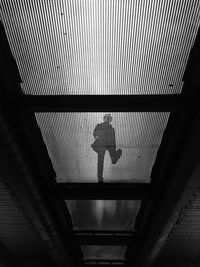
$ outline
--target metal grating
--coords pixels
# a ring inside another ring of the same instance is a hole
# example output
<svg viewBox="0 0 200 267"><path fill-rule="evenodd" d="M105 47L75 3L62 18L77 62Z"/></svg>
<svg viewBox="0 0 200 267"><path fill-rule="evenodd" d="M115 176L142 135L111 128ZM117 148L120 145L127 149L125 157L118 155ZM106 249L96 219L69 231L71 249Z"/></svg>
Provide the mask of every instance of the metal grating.
<svg viewBox="0 0 200 267"><path fill-rule="evenodd" d="M23 82L22 87L25 93L38 94L159 94L180 93L183 85L182 78L190 51L195 39L200 22L200 2L195 0L170 1L148 0L144 1L99 0L77 0L33 1L29 0L11 1L1 0L1 18L4 24L13 54L16 59Z"/></svg>
<svg viewBox="0 0 200 267"><path fill-rule="evenodd" d="M114 231L131 231L135 230L135 221L137 214L139 210L141 201L113 200L69 200L65 202L71 214L73 223L74 230L89 230L96 231L100 230L107 231L107 230Z"/></svg>
<svg viewBox="0 0 200 267"><path fill-rule="evenodd" d="M104 113L39 113L37 117L38 124L41 129L44 140L46 142L49 154L56 172L58 182L97 182L97 154L92 150L91 145L94 141L93 132L95 126L103 121ZM122 148L122 156L117 164L113 165L109 156L108 152L106 152L104 163L104 182L149 182L151 170L155 160L158 148L160 144L167 122L169 113L111 113L113 118L112 125L115 130L117 148Z"/></svg>
<svg viewBox="0 0 200 267"><path fill-rule="evenodd" d="M39 235L36 231L26 215L24 213L20 205L12 194L8 189L6 185L0 177L0 239L9 251L16 257L34 257L47 255L46 246L42 241Z"/></svg>

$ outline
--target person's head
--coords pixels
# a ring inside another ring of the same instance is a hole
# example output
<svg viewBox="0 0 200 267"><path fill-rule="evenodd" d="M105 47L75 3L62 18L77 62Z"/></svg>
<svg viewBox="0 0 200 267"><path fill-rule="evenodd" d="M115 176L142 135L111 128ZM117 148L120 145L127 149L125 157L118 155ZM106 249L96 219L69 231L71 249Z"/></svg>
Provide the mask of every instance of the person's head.
<svg viewBox="0 0 200 267"><path fill-rule="evenodd" d="M112 116L109 114L105 114L103 118L104 122L106 123L110 123L112 120Z"/></svg>

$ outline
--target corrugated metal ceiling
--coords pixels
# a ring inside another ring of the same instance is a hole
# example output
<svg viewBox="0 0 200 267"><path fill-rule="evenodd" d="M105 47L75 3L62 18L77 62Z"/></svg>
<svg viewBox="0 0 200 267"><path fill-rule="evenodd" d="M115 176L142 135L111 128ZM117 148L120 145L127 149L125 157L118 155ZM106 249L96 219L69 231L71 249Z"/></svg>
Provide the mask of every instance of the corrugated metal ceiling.
<svg viewBox="0 0 200 267"><path fill-rule="evenodd" d="M36 94L157 94L180 93L183 85L182 79L189 53L195 39L200 22L200 1L174 0L167 1L153 0L137 1L107 0L75 0L33 1L29 0L13 1L1 0L1 17L6 29L11 48L18 65L23 82L22 87L25 93Z"/></svg>
<svg viewBox="0 0 200 267"><path fill-rule="evenodd" d="M195 258L199 257L199 252L200 252L199 248L200 232L200 187L194 193L191 199L190 199L185 207L183 207L179 220L178 220L168 238L165 246L161 254L161 257L166 258L166 257L171 258L180 258L184 256L186 258Z"/></svg>
<svg viewBox="0 0 200 267"><path fill-rule="evenodd" d="M11 252L13 256L17 258L22 257L31 257L44 256L44 255L48 256L47 251L47 247L43 242L41 238L34 228L31 222L23 211L20 205L8 188L0 176L0 239L7 249Z"/></svg>

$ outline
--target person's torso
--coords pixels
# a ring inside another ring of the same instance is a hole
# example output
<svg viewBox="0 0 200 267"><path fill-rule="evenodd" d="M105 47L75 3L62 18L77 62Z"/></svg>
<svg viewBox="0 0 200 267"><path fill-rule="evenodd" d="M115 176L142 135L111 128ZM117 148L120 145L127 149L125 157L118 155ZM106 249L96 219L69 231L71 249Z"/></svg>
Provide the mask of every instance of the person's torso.
<svg viewBox="0 0 200 267"><path fill-rule="evenodd" d="M115 136L114 129L110 124L104 123L100 123L102 124L99 124L97 129L97 134L102 142L103 142L105 146L115 145Z"/></svg>

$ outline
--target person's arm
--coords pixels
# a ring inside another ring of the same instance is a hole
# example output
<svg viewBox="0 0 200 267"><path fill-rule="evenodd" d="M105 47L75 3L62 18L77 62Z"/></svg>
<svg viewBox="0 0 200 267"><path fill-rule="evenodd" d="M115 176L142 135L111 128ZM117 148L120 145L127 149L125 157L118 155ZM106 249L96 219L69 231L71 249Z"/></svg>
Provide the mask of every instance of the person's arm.
<svg viewBox="0 0 200 267"><path fill-rule="evenodd" d="M115 134L115 130L112 126L113 132L113 141L115 147L116 145L116 141Z"/></svg>
<svg viewBox="0 0 200 267"><path fill-rule="evenodd" d="M115 130L110 124L109 135L109 142L108 140L109 145L116 146L115 131Z"/></svg>
<svg viewBox="0 0 200 267"><path fill-rule="evenodd" d="M95 139L98 139L99 138L98 134L99 130L99 124L97 124L93 132L93 135Z"/></svg>
<svg viewBox="0 0 200 267"><path fill-rule="evenodd" d="M103 137L103 127L102 129L103 125L101 124L97 124L97 125L94 130L93 135L95 139L102 139Z"/></svg>

